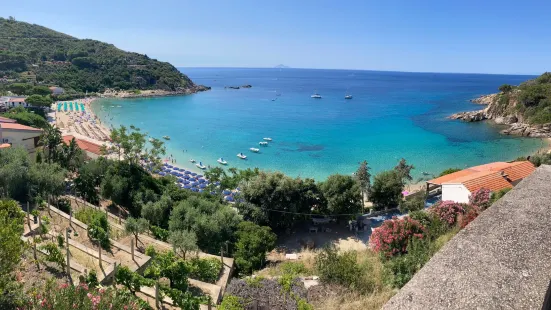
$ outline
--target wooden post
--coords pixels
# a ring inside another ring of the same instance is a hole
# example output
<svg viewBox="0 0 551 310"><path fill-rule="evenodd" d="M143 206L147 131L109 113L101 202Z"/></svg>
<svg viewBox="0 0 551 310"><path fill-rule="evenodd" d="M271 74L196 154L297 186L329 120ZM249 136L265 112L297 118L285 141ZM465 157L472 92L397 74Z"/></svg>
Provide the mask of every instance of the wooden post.
<svg viewBox="0 0 551 310"><path fill-rule="evenodd" d="M131 253L132 259L134 262L134 242L135 241L131 240Z"/></svg>
<svg viewBox="0 0 551 310"><path fill-rule="evenodd" d="M220 255L222 266L224 264L223 257L223 248L222 245L220 249L221 255L221 257Z"/></svg>
<svg viewBox="0 0 551 310"><path fill-rule="evenodd" d="M40 238L42 238L43 231L42 230L41 216L39 214L38 219L38 221L39 227L38 227Z"/></svg>
<svg viewBox="0 0 551 310"><path fill-rule="evenodd" d="M121 225L121 209L119 206L118 211L118 224Z"/></svg>
<svg viewBox="0 0 551 310"><path fill-rule="evenodd" d="M34 260L36 264L37 268L37 270L40 270L40 267L37 256L36 241L35 243L33 239L33 252Z"/></svg>
<svg viewBox="0 0 551 310"><path fill-rule="evenodd" d="M50 195L48 195L47 202L48 214L51 215L50 210Z"/></svg>
<svg viewBox="0 0 551 310"><path fill-rule="evenodd" d="M162 302L160 301L159 288L159 283L157 280L155 283L155 305L157 309L162 309Z"/></svg>
<svg viewBox="0 0 551 310"><path fill-rule="evenodd" d="M70 222L70 226L72 227L72 206L69 207Z"/></svg>
<svg viewBox="0 0 551 310"><path fill-rule="evenodd" d="M29 234L31 232L30 215L30 211L29 202L27 202L26 207L27 211L26 209L27 215L27 222L29 230Z"/></svg>
<svg viewBox="0 0 551 310"><path fill-rule="evenodd" d="M116 260L114 263L113 276L113 282L112 280L113 286L116 286L116 276L118 268Z"/></svg>
<svg viewBox="0 0 551 310"><path fill-rule="evenodd" d="M211 296L209 294L207 297L208 301L207 306L208 306L208 310L212 310L211 300Z"/></svg>
<svg viewBox="0 0 551 310"><path fill-rule="evenodd" d="M99 249L99 253L98 251L99 255L99 265L101 269L102 266L102 248L100 244Z"/></svg>
<svg viewBox="0 0 551 310"><path fill-rule="evenodd" d="M66 251L67 269L67 273L70 280L71 278L70 259L69 242L69 228L66 228Z"/></svg>

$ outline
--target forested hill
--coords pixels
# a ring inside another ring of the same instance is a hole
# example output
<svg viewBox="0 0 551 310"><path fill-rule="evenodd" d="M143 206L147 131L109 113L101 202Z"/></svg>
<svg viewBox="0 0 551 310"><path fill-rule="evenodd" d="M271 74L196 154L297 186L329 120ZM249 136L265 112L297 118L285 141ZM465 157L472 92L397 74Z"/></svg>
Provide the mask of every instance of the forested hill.
<svg viewBox="0 0 551 310"><path fill-rule="evenodd" d="M76 38L38 25L17 21L12 18L6 19L0 17L0 78L5 76L10 80L19 80L25 79L44 84L50 84L81 92L101 92L107 88L124 89L161 89L171 91L194 92L205 88L197 86L185 75L181 73L173 66L166 62L161 62L150 58L146 55L120 50L113 45L94 40Z"/></svg>

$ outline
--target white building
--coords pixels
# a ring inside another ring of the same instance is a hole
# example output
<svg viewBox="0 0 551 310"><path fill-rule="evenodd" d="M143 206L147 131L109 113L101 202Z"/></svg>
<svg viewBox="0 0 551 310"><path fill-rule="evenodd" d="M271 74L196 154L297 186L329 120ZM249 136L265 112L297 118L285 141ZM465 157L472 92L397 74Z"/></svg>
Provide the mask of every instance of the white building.
<svg viewBox="0 0 551 310"><path fill-rule="evenodd" d="M12 146L20 146L26 149L29 154L34 155L39 142L39 139L43 130L35 128L15 123L0 123L0 144L9 144Z"/></svg>
<svg viewBox="0 0 551 310"><path fill-rule="evenodd" d="M452 201L460 203L468 203L471 194L481 189L487 189L494 192L504 189L512 188L535 170L534 165L528 161L508 162L498 162L472 167L427 181L427 191L437 190L441 190L442 198L443 201Z"/></svg>

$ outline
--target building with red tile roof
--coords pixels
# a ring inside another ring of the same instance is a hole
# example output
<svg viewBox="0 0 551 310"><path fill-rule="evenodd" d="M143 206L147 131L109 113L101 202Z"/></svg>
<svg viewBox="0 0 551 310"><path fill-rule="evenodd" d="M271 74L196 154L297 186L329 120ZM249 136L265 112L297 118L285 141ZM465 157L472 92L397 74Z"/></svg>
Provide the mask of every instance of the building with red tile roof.
<svg viewBox="0 0 551 310"><path fill-rule="evenodd" d="M513 188L516 184L535 171L535 167L530 161L519 161L517 162L496 162L472 167L427 181L427 191L435 189L440 189L442 194L442 200L450 200L464 203L468 202L471 194L476 191L482 189L487 189L494 192L504 189L508 189Z"/></svg>
<svg viewBox="0 0 551 310"><path fill-rule="evenodd" d="M79 148L83 150L89 158L96 158L102 155L101 149L101 145L82 139L77 138L72 135L65 135L67 136L63 136L63 142L68 145L71 141L74 138Z"/></svg>
<svg viewBox="0 0 551 310"><path fill-rule="evenodd" d="M34 154L38 145L39 140L42 133L41 129L31 127L15 123L8 123L0 122L0 144L8 144L14 146L20 146L26 149L29 154Z"/></svg>
<svg viewBox="0 0 551 310"><path fill-rule="evenodd" d="M12 119L4 117L1 117L0 115L0 123L16 123L16 121Z"/></svg>

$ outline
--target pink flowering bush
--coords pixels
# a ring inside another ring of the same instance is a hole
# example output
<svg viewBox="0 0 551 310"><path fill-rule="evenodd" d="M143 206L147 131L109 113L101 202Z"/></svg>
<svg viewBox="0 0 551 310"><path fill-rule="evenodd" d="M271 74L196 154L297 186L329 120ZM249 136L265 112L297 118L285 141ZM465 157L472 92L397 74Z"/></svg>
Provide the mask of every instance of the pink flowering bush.
<svg viewBox="0 0 551 310"><path fill-rule="evenodd" d="M389 257L408 252L407 251L407 247L409 242L412 238L423 239L426 228L419 222L408 217L405 217L401 219L395 217L390 220L385 221L382 225L374 230L370 238L370 245L375 252L380 252Z"/></svg>
<svg viewBox="0 0 551 310"><path fill-rule="evenodd" d="M491 204L490 194L491 194L490 190L482 188L472 193L469 200L469 204L472 206L476 207L482 211L488 208Z"/></svg>
<svg viewBox="0 0 551 310"><path fill-rule="evenodd" d="M37 310L41 309L70 310L74 309L81 310L107 310L122 309L129 310L152 309L146 302L131 294L128 290L122 289L115 289L111 287L105 288L90 288L84 283L74 286L63 284L56 286L52 281L42 289L31 293L30 298L26 306L20 309L29 309Z"/></svg>
<svg viewBox="0 0 551 310"><path fill-rule="evenodd" d="M433 205L430 209L429 207L429 212L435 215L442 221L448 224L450 227L456 224L459 216L465 214L465 204L458 203L451 201L441 201Z"/></svg>

